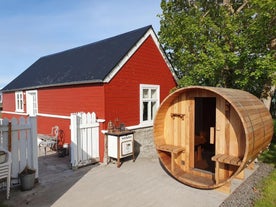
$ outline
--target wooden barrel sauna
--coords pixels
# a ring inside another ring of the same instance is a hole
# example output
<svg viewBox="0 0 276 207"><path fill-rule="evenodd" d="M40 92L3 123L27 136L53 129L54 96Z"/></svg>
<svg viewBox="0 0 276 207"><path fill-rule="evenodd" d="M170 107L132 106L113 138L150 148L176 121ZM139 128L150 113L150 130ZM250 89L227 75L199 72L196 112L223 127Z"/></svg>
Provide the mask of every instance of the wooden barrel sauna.
<svg viewBox="0 0 276 207"><path fill-rule="evenodd" d="M269 112L258 98L247 92L241 90L221 88L195 86L180 89L169 95L161 104L155 118L154 125L154 141L158 155L162 164L171 175L182 183L198 188L205 189L212 189L220 187L229 182L242 171L264 150L268 147L271 141L273 133L273 124L271 116Z"/></svg>

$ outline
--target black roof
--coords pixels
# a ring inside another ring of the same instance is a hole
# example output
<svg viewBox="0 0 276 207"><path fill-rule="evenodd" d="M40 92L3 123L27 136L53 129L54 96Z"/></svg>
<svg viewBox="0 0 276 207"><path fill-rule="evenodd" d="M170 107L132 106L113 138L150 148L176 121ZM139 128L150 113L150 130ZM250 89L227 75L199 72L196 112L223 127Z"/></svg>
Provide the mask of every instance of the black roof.
<svg viewBox="0 0 276 207"><path fill-rule="evenodd" d="M93 43L46 56L40 58L22 73L2 89L2 91L11 91L24 89L37 88L60 85L93 82L102 82L105 78L114 68L146 33L152 26L147 26L142 28L138 29L116 36Z"/></svg>

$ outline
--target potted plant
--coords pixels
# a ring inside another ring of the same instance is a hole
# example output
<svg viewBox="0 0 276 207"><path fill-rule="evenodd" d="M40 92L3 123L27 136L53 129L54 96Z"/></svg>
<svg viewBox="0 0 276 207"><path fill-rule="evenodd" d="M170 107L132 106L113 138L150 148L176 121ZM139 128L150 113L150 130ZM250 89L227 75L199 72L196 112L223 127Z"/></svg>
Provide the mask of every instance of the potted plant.
<svg viewBox="0 0 276 207"><path fill-rule="evenodd" d="M21 186L21 190L23 191L30 190L34 187L35 179L35 174L36 170L34 169L32 169L27 166L24 169L19 175Z"/></svg>

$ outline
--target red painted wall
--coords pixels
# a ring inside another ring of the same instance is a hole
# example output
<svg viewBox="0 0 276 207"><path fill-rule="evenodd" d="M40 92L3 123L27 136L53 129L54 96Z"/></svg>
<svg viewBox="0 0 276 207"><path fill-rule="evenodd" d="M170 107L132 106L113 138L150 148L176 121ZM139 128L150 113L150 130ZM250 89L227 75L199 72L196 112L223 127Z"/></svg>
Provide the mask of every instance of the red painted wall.
<svg viewBox="0 0 276 207"><path fill-rule="evenodd" d="M95 112L98 118L104 118L104 88L102 84L87 85L69 86L38 89L38 112L37 121L38 133L45 134L50 134L52 126L58 125L62 133L61 134L60 139L65 143L71 143L70 119L59 118L53 117L47 117L43 114L50 115L70 116L71 113L78 112ZM10 93L3 93L3 111L13 112L15 112L15 93L14 92ZM22 115L5 113L4 112L1 117L10 119L13 117L17 117L24 116L24 112ZM26 114L26 104L24 106L24 111ZM26 99L24 94L24 103L26 103ZM102 150L100 153L103 154Z"/></svg>
<svg viewBox="0 0 276 207"><path fill-rule="evenodd" d="M113 121L117 118L127 126L140 125L140 108L139 104L140 98L140 84L147 84L160 85L160 103L169 93L172 88L176 86L176 83L171 72L151 37L148 38L111 81L110 83L105 86L105 93L106 103L105 107L106 115L105 117L106 121L106 125L109 121Z"/></svg>
<svg viewBox="0 0 276 207"><path fill-rule="evenodd" d="M75 112L91 112L93 109L97 114L99 116L103 116L104 114L102 107L104 103L104 94L102 85L79 85L77 86L67 86L52 88L40 89L38 93L39 113L51 114L62 115L70 116L70 113Z"/></svg>
<svg viewBox="0 0 276 207"><path fill-rule="evenodd" d="M40 89L38 92L38 103L39 107L38 112L40 114L46 114L66 116L70 116L71 113L78 112L95 112L99 119L104 117L104 111L102 106L104 105L104 88L100 85L79 85L77 86L68 86L52 88ZM70 129L69 127L70 123L69 119L56 118L52 118L41 116L39 116L38 125L38 129L39 133L48 133L51 126L58 125L63 132L63 138L65 142L70 143Z"/></svg>
<svg viewBox="0 0 276 207"><path fill-rule="evenodd" d="M3 101L2 105L3 107L3 111L5 111L16 112L15 99L15 93L13 92L9 92L11 93L3 93ZM24 102L25 104L26 102L26 98L25 94L23 94L23 98ZM26 111L26 105L24 104L24 111Z"/></svg>

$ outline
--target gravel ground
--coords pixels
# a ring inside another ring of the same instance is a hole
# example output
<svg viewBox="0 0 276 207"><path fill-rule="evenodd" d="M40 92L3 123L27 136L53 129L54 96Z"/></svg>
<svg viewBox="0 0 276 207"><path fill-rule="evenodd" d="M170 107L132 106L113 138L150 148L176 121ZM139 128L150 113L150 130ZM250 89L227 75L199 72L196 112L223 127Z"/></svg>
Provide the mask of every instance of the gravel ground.
<svg viewBox="0 0 276 207"><path fill-rule="evenodd" d="M272 165L266 164L259 162L261 163L258 163L259 166L257 170L248 178L219 206L221 207L237 207L235 206L242 207L249 207L253 206L255 201L260 197L261 193L258 189L257 186L262 182L264 178L268 176L272 171L274 169Z"/></svg>

